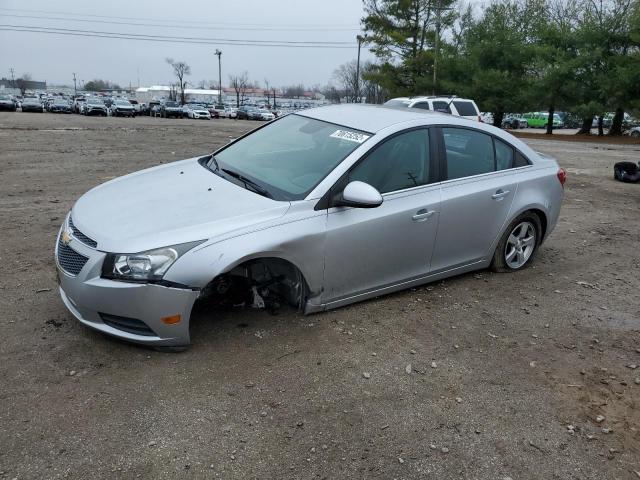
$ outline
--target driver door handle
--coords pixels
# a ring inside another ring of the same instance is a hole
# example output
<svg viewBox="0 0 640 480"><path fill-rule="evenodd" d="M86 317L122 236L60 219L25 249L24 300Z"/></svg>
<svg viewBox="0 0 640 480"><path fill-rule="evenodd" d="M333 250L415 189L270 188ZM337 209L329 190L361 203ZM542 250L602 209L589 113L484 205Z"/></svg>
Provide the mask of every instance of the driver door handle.
<svg viewBox="0 0 640 480"><path fill-rule="evenodd" d="M510 193L507 189L506 191L499 188L492 196L492 199L497 200L501 199Z"/></svg>
<svg viewBox="0 0 640 480"><path fill-rule="evenodd" d="M419 210L412 216L412 220L417 222L418 221L423 221L427 219L432 216L435 212L434 210L430 211L425 208Z"/></svg>

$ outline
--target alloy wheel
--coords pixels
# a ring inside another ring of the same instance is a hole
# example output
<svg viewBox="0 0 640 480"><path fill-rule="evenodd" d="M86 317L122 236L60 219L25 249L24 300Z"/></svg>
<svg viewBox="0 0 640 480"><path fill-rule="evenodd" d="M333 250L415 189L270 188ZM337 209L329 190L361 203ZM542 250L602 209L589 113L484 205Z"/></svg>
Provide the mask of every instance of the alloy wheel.
<svg viewBox="0 0 640 480"><path fill-rule="evenodd" d="M536 230L534 225L528 221L523 221L516 226L511 232L507 240L504 253L505 257L505 262L508 267L515 270L521 268L529 259L533 253L536 246Z"/></svg>

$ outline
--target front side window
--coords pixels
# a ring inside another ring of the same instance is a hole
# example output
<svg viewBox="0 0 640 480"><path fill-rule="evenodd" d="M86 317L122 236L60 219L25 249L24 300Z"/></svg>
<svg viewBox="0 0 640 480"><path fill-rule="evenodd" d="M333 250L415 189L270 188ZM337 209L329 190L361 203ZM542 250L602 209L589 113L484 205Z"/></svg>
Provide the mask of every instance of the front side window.
<svg viewBox="0 0 640 480"><path fill-rule="evenodd" d="M424 128L403 133L393 137L378 146L360 163L349 173L349 181L362 181L374 187L381 193L386 193L427 184L430 180L429 132Z"/></svg>
<svg viewBox="0 0 640 480"><path fill-rule="evenodd" d="M430 110L430 107L428 102L420 102L413 105L413 108L423 109L426 110Z"/></svg>
<svg viewBox="0 0 640 480"><path fill-rule="evenodd" d="M442 128L446 155L447 175L447 179L454 179L491 172L495 170L493 142L492 137L486 134L471 129L451 128Z"/></svg>
<svg viewBox="0 0 640 480"><path fill-rule="evenodd" d="M257 184L276 200L301 200L342 161L372 135L365 132L298 115L292 114L284 117L259 129L216 153L208 165L211 170L224 176L226 170L232 172L228 175L239 174Z"/></svg>

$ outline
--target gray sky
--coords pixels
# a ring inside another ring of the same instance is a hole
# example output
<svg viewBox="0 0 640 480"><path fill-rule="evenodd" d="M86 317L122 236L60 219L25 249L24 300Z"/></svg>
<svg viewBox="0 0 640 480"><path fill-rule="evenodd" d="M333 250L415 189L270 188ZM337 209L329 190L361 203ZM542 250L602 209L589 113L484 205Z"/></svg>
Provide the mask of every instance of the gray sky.
<svg viewBox="0 0 640 480"><path fill-rule="evenodd" d="M10 77L9 69L13 68L17 76L29 71L34 80L45 80L51 84L73 84L72 73L76 73L78 79L86 81L97 78L113 81L123 86L138 85L138 72L140 85L165 84L173 80L171 70L164 60L168 57L185 61L191 66L192 74L187 80L196 84L202 79L218 81L217 57L213 53L216 48L222 50L222 82L228 85L228 75L248 71L250 80L259 82L263 87L265 77L272 85L279 86L303 83L308 86L328 83L336 66L356 58L359 23L363 13L361 0L186 0L179 1L154 0L111 0L104 2L81 0L0 0L0 24L147 35L245 40L348 42L345 48L293 48L212 44L184 44L75 36L64 36L28 32L0 31L0 77ZM371 59L372 55L362 48L362 60ZM122 23L142 23L162 26L126 25Z"/></svg>

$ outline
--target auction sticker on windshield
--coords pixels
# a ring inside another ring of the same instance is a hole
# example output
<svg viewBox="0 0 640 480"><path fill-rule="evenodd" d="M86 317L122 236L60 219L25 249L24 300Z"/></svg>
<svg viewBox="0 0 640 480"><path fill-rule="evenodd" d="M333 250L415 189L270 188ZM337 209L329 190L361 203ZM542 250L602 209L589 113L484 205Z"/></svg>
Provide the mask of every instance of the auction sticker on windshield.
<svg viewBox="0 0 640 480"><path fill-rule="evenodd" d="M329 136L329 137L337 138L354 142L358 143L362 143L369 138L369 135L364 134L357 132L348 131L342 130L337 130Z"/></svg>

